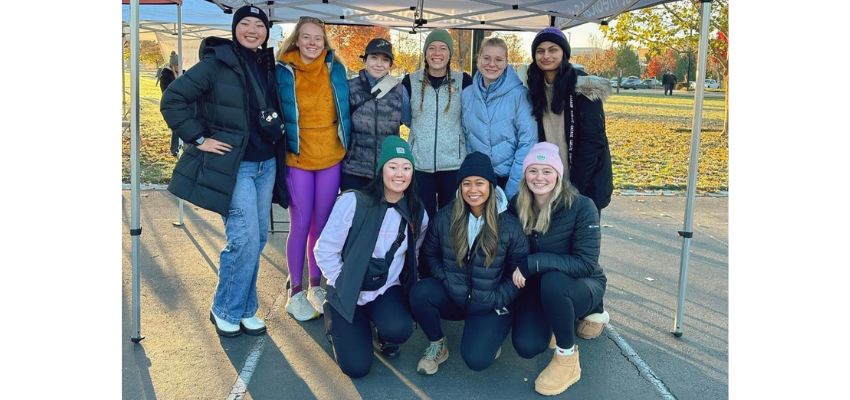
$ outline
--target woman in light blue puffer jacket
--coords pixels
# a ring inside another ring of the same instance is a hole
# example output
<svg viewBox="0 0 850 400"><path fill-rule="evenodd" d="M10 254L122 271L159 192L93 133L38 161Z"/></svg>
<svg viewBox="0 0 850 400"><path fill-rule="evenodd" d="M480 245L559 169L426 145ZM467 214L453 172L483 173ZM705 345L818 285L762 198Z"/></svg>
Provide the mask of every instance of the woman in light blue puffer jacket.
<svg viewBox="0 0 850 400"><path fill-rule="evenodd" d="M499 182L510 200L518 191L518 185L523 173L522 167L523 161L530 148L537 142L537 123L532 114L532 107L527 95L527 91L513 69L507 63L507 47L504 41L496 36L483 39L477 60L477 71L473 78L473 84L465 88L462 93L462 125L468 153L479 151L490 157Z"/></svg>

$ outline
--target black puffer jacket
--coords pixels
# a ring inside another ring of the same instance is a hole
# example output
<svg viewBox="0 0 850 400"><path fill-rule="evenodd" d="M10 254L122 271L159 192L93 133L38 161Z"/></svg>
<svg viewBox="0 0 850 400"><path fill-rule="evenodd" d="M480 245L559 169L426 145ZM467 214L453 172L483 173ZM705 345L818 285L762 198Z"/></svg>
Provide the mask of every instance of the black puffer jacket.
<svg viewBox="0 0 850 400"><path fill-rule="evenodd" d="M586 196L578 195L569 209L565 208L563 203L556 205L552 215L549 230L544 234L534 232L528 236L530 251L526 263L519 268L525 277L536 275L551 271L561 271L576 279L594 279L602 285L589 285L595 305L602 299L607 280L602 268L598 264L600 250L601 232L599 222L599 215L593 201ZM512 215L516 215L516 196L511 203L510 211Z"/></svg>
<svg viewBox="0 0 850 400"><path fill-rule="evenodd" d="M603 103L611 93L610 83L604 79L579 75L575 90L575 116L576 120L573 149L569 175L571 183L578 189L581 194L591 198L599 211L604 208L610 203L613 188L612 164L608 139L606 133L604 108ZM538 141L545 141L544 124L538 122ZM565 133L568 134L570 130L569 109L565 110Z"/></svg>
<svg viewBox="0 0 850 400"><path fill-rule="evenodd" d="M236 175L245 151L249 135L249 104L246 75L239 61L231 40L208 36L202 43L200 49L201 61L172 83L163 94L160 106L162 115L170 129L187 143L191 145L200 134L232 145L232 150L224 155L201 151L194 146L188 146L175 167L168 189L173 194L202 208L226 215L236 181ZM273 193L274 201L284 207L288 206L285 181L284 141L280 140L275 151L277 166L275 188Z"/></svg>
<svg viewBox="0 0 850 400"><path fill-rule="evenodd" d="M422 255L422 268L430 271L431 275L440 280L448 292L451 299L457 306L465 309L468 314L482 315L507 306L516 298L519 290L512 281L512 274L517 266L525 265L528 252L528 242L515 216L507 212L500 213L498 218L499 236L499 245L496 257L489 267L484 266L485 253L479 249L475 252L469 264L461 268L455 260L454 245L451 240L450 227L453 202L438 211L434 222L430 225L420 251ZM457 198L452 201L463 201Z"/></svg>

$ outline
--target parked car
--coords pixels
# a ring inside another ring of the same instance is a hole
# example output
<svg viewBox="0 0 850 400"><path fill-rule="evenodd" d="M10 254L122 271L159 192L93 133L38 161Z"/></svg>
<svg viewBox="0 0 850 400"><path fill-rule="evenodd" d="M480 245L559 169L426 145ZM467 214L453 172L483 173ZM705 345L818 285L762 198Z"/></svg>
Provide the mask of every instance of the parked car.
<svg viewBox="0 0 850 400"><path fill-rule="evenodd" d="M621 84L622 89L632 89L636 90L641 84L641 80L637 77L633 76L628 76L630 77L625 78Z"/></svg>
<svg viewBox="0 0 850 400"><path fill-rule="evenodd" d="M649 78L651 79L645 79L641 82L641 86L639 87L651 89L662 87L662 82L654 78Z"/></svg>
<svg viewBox="0 0 850 400"><path fill-rule="evenodd" d="M719 82L714 79L706 79L704 83L704 87L707 89L719 89L720 85ZM690 83L689 81L689 88L691 89L695 89L695 82L691 81Z"/></svg>

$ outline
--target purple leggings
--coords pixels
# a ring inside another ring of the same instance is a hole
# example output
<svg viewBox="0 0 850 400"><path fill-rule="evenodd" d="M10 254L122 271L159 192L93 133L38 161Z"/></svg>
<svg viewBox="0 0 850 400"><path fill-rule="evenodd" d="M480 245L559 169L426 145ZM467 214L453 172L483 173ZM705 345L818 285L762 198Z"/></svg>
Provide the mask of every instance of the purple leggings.
<svg viewBox="0 0 850 400"><path fill-rule="evenodd" d="M290 229L286 245L286 251L291 287L302 287L305 253L306 249L309 261L309 275L315 286L322 276L317 264L313 252L316 242L324 227L337 197L340 183L340 163L322 170L310 171L288 166L286 183L288 188L290 199L289 203Z"/></svg>

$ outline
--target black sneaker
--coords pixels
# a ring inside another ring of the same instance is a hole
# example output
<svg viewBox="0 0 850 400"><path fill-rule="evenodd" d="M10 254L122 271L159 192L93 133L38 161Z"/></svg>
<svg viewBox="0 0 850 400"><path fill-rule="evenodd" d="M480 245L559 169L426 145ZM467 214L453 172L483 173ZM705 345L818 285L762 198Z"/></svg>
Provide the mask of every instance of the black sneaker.
<svg viewBox="0 0 850 400"><path fill-rule="evenodd" d="M397 344L386 342L378 338L379 339L373 340L373 346L375 350L376 350L386 358L389 359L394 359L399 357L400 353L400 346Z"/></svg>

